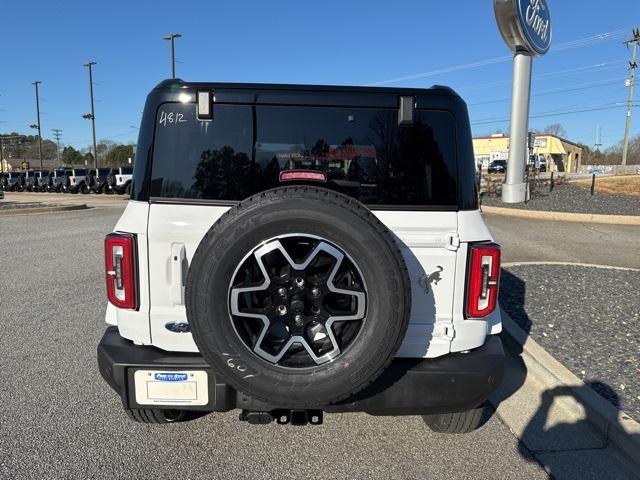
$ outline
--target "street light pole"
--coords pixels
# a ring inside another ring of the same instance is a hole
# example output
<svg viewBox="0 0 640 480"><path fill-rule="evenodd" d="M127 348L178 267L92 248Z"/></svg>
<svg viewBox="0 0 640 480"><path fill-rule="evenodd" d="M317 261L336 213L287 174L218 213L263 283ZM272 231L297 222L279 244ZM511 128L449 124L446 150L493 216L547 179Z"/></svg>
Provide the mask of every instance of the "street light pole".
<svg viewBox="0 0 640 480"><path fill-rule="evenodd" d="M174 79L176 78L175 71L175 55L174 42L176 38L180 38L182 35L178 33L172 33L167 36L163 37L163 39L170 41L170 57L171 64L172 78Z"/></svg>
<svg viewBox="0 0 640 480"><path fill-rule="evenodd" d="M43 167L42 147L41 126L40 118L39 101L39 90L38 85L43 82L39 81L35 81L32 83L35 87L36 97L37 119L38 140L39 144L39 150L40 168L42 171Z"/></svg>
<svg viewBox="0 0 640 480"><path fill-rule="evenodd" d="M94 165L97 170L98 166L97 148L96 139L95 121L94 104L93 88L92 71L92 66L97 63L93 61L89 61L88 63L84 64L84 66L88 67L89 73L90 99L91 108L90 117L92 123L93 145L94 155Z"/></svg>

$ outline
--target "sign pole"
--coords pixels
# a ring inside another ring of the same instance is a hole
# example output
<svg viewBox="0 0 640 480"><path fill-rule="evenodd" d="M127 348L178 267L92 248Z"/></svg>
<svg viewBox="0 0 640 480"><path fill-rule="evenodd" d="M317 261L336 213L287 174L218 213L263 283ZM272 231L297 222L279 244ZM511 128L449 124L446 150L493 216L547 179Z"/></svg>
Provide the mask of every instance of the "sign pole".
<svg viewBox="0 0 640 480"><path fill-rule="evenodd" d="M509 149L505 182L502 187L502 202L507 203L521 203L527 200L527 182L525 178L525 170L529 160L528 123L530 99L532 61L534 57L546 54L551 44L551 20L547 0L493 0L496 19L499 30L507 46L514 52L513 65L513 80L509 140Z"/></svg>
<svg viewBox="0 0 640 480"><path fill-rule="evenodd" d="M514 56L513 63L513 80L511 110L511 120L509 132L509 151L507 165L506 180L502 187L502 202L507 203L520 203L526 200L525 168L528 157L528 147L527 143L532 61L532 55L527 50L517 50Z"/></svg>

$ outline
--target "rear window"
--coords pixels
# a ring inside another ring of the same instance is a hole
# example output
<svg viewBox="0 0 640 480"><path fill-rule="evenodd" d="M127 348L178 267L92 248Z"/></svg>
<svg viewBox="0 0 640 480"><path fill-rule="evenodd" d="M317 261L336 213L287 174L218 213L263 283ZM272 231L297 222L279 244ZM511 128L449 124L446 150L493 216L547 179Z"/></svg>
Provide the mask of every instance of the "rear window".
<svg viewBox="0 0 640 480"><path fill-rule="evenodd" d="M456 206L456 173L455 120L449 112L417 110L414 123L408 126L399 126L397 109L334 107L215 105L213 122L197 121L194 105L164 104L158 112L154 145L151 197L237 201L263 190L281 185L281 172L300 170L322 172L327 181L321 185L350 195L370 205Z"/></svg>
<svg viewBox="0 0 640 480"><path fill-rule="evenodd" d="M132 174L133 172L133 167L122 167L121 170L121 174L128 175Z"/></svg>
<svg viewBox="0 0 640 480"><path fill-rule="evenodd" d="M74 170L75 176L86 176L87 174L87 170L85 169L76 169Z"/></svg>

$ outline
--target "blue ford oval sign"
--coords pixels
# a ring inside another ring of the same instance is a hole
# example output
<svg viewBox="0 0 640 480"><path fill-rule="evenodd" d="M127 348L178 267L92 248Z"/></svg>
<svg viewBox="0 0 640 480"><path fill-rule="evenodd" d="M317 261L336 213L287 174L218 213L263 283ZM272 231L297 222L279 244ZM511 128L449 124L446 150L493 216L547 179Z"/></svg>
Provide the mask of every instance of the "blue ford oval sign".
<svg viewBox="0 0 640 480"><path fill-rule="evenodd" d="M550 47L551 37L551 24L549 10L545 0L518 0L518 15L523 34L529 45L537 54L542 55L546 53Z"/></svg>
<svg viewBox="0 0 640 480"><path fill-rule="evenodd" d="M514 51L525 50L534 55L544 55L549 50L552 34L550 14L547 0L494 0L494 10L500 31L507 45Z"/></svg>

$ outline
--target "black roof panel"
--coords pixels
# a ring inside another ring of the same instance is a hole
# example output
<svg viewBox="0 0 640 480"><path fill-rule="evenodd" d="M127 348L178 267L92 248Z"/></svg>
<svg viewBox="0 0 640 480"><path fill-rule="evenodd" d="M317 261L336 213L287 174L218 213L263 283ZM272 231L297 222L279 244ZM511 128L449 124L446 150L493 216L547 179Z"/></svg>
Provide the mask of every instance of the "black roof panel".
<svg viewBox="0 0 640 480"><path fill-rule="evenodd" d="M279 84L243 83L188 82L179 79L169 79L161 82L154 89L154 94L170 97L183 93L201 90L211 90L215 92L215 102L220 103L290 104L313 105L392 107L398 107L398 96L416 96L417 108L445 108L447 104L462 101L454 90L445 86L435 86L428 88L390 87L368 86Z"/></svg>

